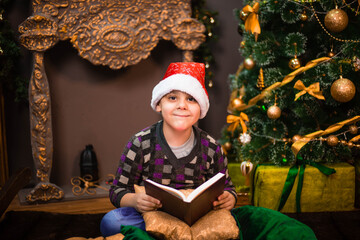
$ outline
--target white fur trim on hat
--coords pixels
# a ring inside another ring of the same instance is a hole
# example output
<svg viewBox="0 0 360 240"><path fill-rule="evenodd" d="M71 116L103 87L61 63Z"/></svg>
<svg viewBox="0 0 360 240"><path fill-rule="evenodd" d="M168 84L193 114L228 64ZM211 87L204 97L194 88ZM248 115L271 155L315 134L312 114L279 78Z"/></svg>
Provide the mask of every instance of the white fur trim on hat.
<svg viewBox="0 0 360 240"><path fill-rule="evenodd" d="M153 89L151 103L151 107L155 110L158 103L162 97L174 90L178 90L186 93L192 96L197 101L200 106L200 119L204 118L208 112L209 106L209 98L200 82L195 78L189 75L183 74L175 74L166 78L158 83Z"/></svg>

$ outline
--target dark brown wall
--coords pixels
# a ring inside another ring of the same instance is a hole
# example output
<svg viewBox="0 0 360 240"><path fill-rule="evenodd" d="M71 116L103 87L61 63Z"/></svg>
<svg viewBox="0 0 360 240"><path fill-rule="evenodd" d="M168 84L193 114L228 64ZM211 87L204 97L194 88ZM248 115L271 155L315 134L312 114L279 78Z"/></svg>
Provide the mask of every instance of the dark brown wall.
<svg viewBox="0 0 360 240"><path fill-rule="evenodd" d="M154 49L150 57L136 65L115 71L103 66L94 66L89 62L79 57L69 42L61 42L45 53L45 65L51 91L53 131L54 139L54 157L51 181L61 186L70 184L71 177L80 175L79 165L80 154L87 144L93 144L98 158L100 176L105 176L110 173L114 173L122 150L130 136L147 126L159 120L160 116L150 108L151 90L162 77L169 63L182 60L181 52L170 42L161 41L159 45ZM207 5L209 9L219 12L217 34L219 39L213 46L217 67L214 71L214 88L208 89L210 100L210 109L207 117L199 122L199 126L219 139L221 128L226 124L226 107L228 103L229 95L228 75L234 73L241 61L241 57L238 52L240 37L237 32L237 22L233 15L233 9L241 7L239 1L231 0L224 1L208 0ZM32 166L29 128L28 109L26 105L12 102L11 96L7 96L6 114L10 170L12 174L17 168L28 165ZM24 53L24 68L22 74L29 78L31 63L27 49L22 49ZM22 22L27 17L24 10L19 11L15 9L12 16L15 26Z"/></svg>

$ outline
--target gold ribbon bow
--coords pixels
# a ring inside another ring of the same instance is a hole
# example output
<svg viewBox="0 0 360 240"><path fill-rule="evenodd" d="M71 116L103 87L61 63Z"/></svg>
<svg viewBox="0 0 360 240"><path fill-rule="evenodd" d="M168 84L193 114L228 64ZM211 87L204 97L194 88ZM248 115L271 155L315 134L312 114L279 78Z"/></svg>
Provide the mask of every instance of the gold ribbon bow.
<svg viewBox="0 0 360 240"><path fill-rule="evenodd" d="M322 91L320 91L320 83L318 82L312 84L308 87L305 87L305 86L301 80L299 80L295 83L294 88L302 91L300 91L300 92L295 95L295 101L301 96L307 93L313 96L318 99L323 100L325 100L324 96L322 95Z"/></svg>
<svg viewBox="0 0 360 240"><path fill-rule="evenodd" d="M240 124L242 128L244 134L247 130L247 129L246 125L244 121L249 121L249 119L247 115L245 113L241 112L239 116L232 115L228 115L227 118L227 123L231 123L229 127L228 126L228 131L234 132L235 130L238 126Z"/></svg>
<svg viewBox="0 0 360 240"><path fill-rule="evenodd" d="M320 130L306 135L299 140L292 144L291 148L294 155L296 156L303 146L305 146L311 139L325 135L335 132L342 128L345 125L352 124L360 120L360 116L356 116L354 117L337 123L330 126L326 129L324 130Z"/></svg>
<svg viewBox="0 0 360 240"><path fill-rule="evenodd" d="M309 61L306 65L297 69L286 76L284 78L281 82L277 82L273 84L265 89L258 95L249 100L248 104L237 108L238 112L249 108L253 106L259 101L267 96L272 91L285 85L289 83L298 75L324 62L331 60L331 58L327 57L323 57L313 60Z"/></svg>
<svg viewBox="0 0 360 240"><path fill-rule="evenodd" d="M257 37L261 32L261 30L258 18L258 13L260 5L257 1L252 7L249 5L245 6L242 10L244 13L248 15L245 21L245 30L250 32L255 35L255 39L257 42Z"/></svg>

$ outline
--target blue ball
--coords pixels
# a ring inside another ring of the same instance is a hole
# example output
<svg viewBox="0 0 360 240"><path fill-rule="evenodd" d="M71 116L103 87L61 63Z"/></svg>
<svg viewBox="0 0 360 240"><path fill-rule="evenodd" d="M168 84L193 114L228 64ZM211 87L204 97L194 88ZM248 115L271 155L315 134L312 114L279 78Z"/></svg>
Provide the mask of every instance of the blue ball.
<svg viewBox="0 0 360 240"><path fill-rule="evenodd" d="M144 220L142 216L139 212L137 212L135 208L129 207L121 207L123 208L118 208L111 211L104 215L104 216L101 221L100 226L100 230L103 236L106 237L114 235L118 233L120 233L121 227L121 225L129 225L137 227L143 230L145 230L145 224Z"/></svg>

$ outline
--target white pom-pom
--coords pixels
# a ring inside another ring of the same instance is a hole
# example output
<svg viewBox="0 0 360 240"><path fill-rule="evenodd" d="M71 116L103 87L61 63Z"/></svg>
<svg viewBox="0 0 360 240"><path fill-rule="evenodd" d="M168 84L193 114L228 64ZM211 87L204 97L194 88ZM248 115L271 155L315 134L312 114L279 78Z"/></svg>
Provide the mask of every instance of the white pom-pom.
<svg viewBox="0 0 360 240"><path fill-rule="evenodd" d="M239 139L242 144L246 144L250 142L251 141L251 137L250 134L246 133L243 133L242 135L241 133Z"/></svg>

